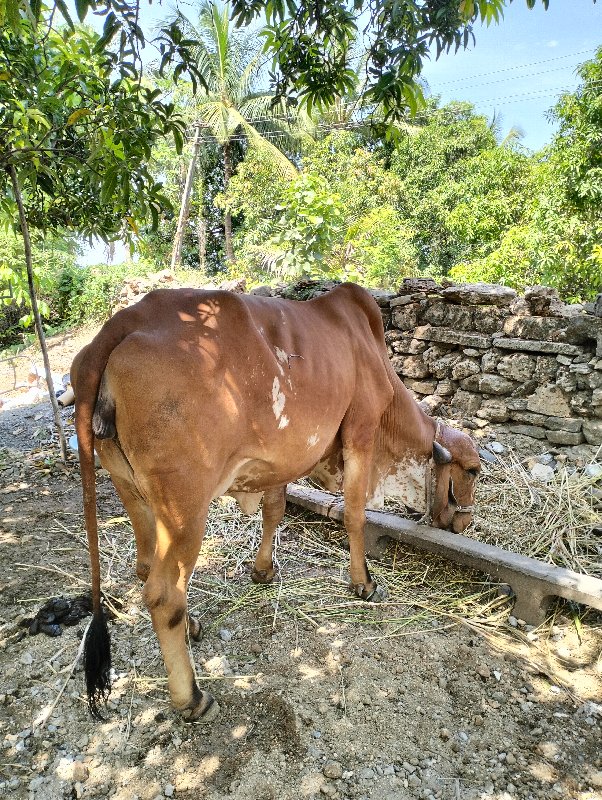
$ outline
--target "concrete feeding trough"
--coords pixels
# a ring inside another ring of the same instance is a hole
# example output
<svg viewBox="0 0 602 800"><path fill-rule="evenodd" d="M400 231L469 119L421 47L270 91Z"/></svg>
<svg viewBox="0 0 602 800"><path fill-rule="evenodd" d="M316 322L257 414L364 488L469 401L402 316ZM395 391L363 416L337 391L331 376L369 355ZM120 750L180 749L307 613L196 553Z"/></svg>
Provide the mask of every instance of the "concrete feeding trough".
<svg viewBox="0 0 602 800"><path fill-rule="evenodd" d="M390 540L399 541L412 547L442 556L451 561L486 573L496 580L510 585L516 597L513 614L529 624L538 625L544 621L552 598L557 597L584 604L602 611L602 580L511 552L450 532L426 526L390 513L367 510L365 531L366 551L370 557L381 558ZM332 519L343 522L344 504L342 497L319 490L292 484L287 489L287 501Z"/></svg>

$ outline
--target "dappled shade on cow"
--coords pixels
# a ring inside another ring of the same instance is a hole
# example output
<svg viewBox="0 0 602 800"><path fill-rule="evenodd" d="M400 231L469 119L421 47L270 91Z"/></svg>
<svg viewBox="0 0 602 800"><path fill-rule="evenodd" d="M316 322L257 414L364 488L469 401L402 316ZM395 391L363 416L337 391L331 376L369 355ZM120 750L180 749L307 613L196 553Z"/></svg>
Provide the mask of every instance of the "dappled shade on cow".
<svg viewBox="0 0 602 800"><path fill-rule="evenodd" d="M350 541L350 574L354 592L364 600L378 600L382 594L368 571L364 549L365 507L380 505L387 494L401 499L435 525L460 532L470 523L479 458L473 442L465 434L438 424L421 410L398 378L388 360L380 312L368 292L351 284L343 284L325 295L306 302L183 289L152 292L135 305L116 314L76 358L72 367L86 525L89 537L95 619L86 646L87 689L93 714L108 689L109 645L100 605L100 581L93 453L95 446L132 520L137 550L137 574L145 583L143 594L163 653L172 703L187 720L209 719L216 709L209 694L197 688L185 643L187 619L186 588L200 551L210 500L227 493L235 497L246 512L257 508L263 496L263 536L251 577L259 583L273 579L272 541L285 509L286 483L310 474L325 488L345 493L344 522Z"/></svg>

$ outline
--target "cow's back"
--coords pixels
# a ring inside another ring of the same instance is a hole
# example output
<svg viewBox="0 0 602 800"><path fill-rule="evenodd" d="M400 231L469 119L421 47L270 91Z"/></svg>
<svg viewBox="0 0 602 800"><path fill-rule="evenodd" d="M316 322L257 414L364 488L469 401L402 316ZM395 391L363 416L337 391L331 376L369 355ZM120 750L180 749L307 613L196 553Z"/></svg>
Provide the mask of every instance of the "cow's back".
<svg viewBox="0 0 602 800"><path fill-rule="evenodd" d="M210 472L220 489L234 476L249 491L261 484L285 482L308 472L332 446L345 415L361 395L363 404L386 406L391 391L382 359L382 327L379 310L368 294L354 285L344 285L313 301L301 302L200 290L158 290L112 318L89 348L89 356L103 346L103 339L115 337L114 328L127 331L130 320L132 329L113 349L108 359L105 376L106 389L114 404L118 440L135 472L145 474L187 462L195 469Z"/></svg>

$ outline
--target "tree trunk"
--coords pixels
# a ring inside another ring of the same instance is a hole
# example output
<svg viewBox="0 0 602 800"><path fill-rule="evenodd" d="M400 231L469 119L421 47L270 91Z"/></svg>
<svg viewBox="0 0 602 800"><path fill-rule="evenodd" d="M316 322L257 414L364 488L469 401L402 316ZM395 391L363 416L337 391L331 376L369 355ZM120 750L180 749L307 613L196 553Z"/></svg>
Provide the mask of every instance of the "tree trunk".
<svg viewBox="0 0 602 800"><path fill-rule="evenodd" d="M201 124L197 123L195 135L193 142L191 158L182 195L181 205L176 233L174 239L171 261L171 270L175 269L181 262L182 247L185 228L189 215L190 203L194 174L201 142L202 128Z"/></svg>
<svg viewBox="0 0 602 800"><path fill-rule="evenodd" d="M197 234L199 257L199 270L205 274L206 274L206 260L207 238L207 224L202 212L200 211L197 218Z"/></svg>
<svg viewBox="0 0 602 800"><path fill-rule="evenodd" d="M225 245L226 259L231 265L234 260L234 255L232 237L232 220L230 212L227 207L224 214L224 227ZM223 148L224 172L224 192L227 191L232 172L230 144L229 140L224 143Z"/></svg>
<svg viewBox="0 0 602 800"><path fill-rule="evenodd" d="M58 435L63 462L67 463L67 446L59 408L54 388L45 337L36 297L34 283L31 244L28 225L15 167L11 165L9 169L12 184L16 202L18 207L21 231L24 245L26 267L30 299L37 333L41 349L46 375L46 379L53 411L54 420Z"/></svg>

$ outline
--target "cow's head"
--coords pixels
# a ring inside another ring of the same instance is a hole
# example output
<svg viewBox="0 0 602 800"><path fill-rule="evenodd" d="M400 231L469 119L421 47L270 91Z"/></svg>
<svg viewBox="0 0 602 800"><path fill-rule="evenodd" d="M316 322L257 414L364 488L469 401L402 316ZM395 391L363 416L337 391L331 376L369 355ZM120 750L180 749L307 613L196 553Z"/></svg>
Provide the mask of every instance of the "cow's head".
<svg viewBox="0 0 602 800"><path fill-rule="evenodd" d="M476 483L480 470L480 459L476 445L468 435L451 427L438 425L433 443L431 477L430 518L433 526L459 533L465 530L472 520L474 504Z"/></svg>

